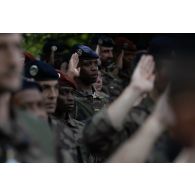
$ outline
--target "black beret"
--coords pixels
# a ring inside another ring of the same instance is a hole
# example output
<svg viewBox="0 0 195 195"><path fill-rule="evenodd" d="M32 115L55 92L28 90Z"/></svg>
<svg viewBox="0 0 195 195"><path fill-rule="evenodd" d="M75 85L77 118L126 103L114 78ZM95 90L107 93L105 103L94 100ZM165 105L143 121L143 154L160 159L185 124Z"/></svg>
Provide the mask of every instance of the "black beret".
<svg viewBox="0 0 195 195"><path fill-rule="evenodd" d="M53 67L53 66L44 62L37 60L33 60L35 61L30 61L29 63L25 64L24 76L28 78L32 78L37 81L50 80L58 80L59 76L57 72Z"/></svg>
<svg viewBox="0 0 195 195"><path fill-rule="evenodd" d="M115 44L112 38L106 35L102 34L94 36L91 40L91 44L94 45L98 45L106 47L114 47L115 45Z"/></svg>
<svg viewBox="0 0 195 195"><path fill-rule="evenodd" d="M73 53L77 53L79 55L79 59L82 60L89 60L98 59L99 57L94 50L93 51L90 47L83 45L75 45L71 50L71 56Z"/></svg>
<svg viewBox="0 0 195 195"><path fill-rule="evenodd" d="M42 51L44 54L48 54L51 53L52 50L56 52L63 52L65 49L65 44L64 44L53 39L48 39L44 45Z"/></svg>

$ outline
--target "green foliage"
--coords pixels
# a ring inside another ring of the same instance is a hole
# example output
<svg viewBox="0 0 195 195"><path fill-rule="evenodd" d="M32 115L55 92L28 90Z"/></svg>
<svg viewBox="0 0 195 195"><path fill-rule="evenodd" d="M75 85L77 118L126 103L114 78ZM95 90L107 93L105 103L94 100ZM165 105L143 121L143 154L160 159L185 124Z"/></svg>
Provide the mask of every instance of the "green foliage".
<svg viewBox="0 0 195 195"><path fill-rule="evenodd" d="M31 53L35 56L40 56L42 48L45 42L48 38L56 39L61 42L65 43L66 47L67 45L67 50L75 44L82 43L83 43L87 44L89 40L92 36L92 34L82 33L84 34L74 33L26 33L28 34L24 34L24 46L25 50Z"/></svg>

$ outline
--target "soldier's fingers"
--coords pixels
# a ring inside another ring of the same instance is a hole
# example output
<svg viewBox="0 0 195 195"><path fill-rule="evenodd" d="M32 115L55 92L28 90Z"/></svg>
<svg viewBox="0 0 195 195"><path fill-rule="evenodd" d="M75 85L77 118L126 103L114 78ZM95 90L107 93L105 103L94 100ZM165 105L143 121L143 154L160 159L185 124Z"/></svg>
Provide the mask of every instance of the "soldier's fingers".
<svg viewBox="0 0 195 195"><path fill-rule="evenodd" d="M155 65L154 61L150 61L147 68L147 73L150 74L154 72Z"/></svg>
<svg viewBox="0 0 195 195"><path fill-rule="evenodd" d="M145 62L145 67L142 68L145 68L146 72L150 72L153 67L153 63L154 63L152 56L147 56Z"/></svg>

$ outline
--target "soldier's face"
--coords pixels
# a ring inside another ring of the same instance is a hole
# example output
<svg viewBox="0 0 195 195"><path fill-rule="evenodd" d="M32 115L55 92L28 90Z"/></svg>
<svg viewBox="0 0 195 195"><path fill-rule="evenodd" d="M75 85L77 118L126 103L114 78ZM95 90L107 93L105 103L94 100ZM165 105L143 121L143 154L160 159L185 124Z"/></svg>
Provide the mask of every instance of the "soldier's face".
<svg viewBox="0 0 195 195"><path fill-rule="evenodd" d="M12 98L13 104L17 107L24 110L28 111L32 113L36 116L42 119L47 120L47 114L44 105L43 101L43 97L41 93L41 92L36 89L28 89L16 93Z"/></svg>
<svg viewBox="0 0 195 195"><path fill-rule="evenodd" d="M55 111L57 103L57 98L59 94L59 92L58 81L56 80L51 80L47 81L39 81L39 83L41 86L43 90L43 93L42 91L45 107L48 114L53 114Z"/></svg>
<svg viewBox="0 0 195 195"><path fill-rule="evenodd" d="M186 146L191 146L195 144L195 111L194 113L195 107L195 94L186 93L180 95L176 98L175 99L173 103L172 101L172 109L173 109L176 121L176 124L171 129L175 138L179 140L180 142Z"/></svg>
<svg viewBox="0 0 195 195"><path fill-rule="evenodd" d="M0 87L1 91L8 91L8 92L17 90L20 87L24 63L24 57L22 53L22 38L20 34L1 34L0 37Z"/></svg>
<svg viewBox="0 0 195 195"><path fill-rule="evenodd" d="M125 50L124 53L124 57L123 62L124 60L124 65L125 67L129 67L130 66L133 59L135 55L135 52L131 51L129 51Z"/></svg>
<svg viewBox="0 0 195 195"><path fill-rule="evenodd" d="M61 86L60 89L60 93L58 98L60 101L58 102L62 102L62 105L60 106L63 106L65 112L70 112L74 110L75 105L75 101L73 93L73 88L71 87L65 87Z"/></svg>
<svg viewBox="0 0 195 195"><path fill-rule="evenodd" d="M106 47L100 46L100 59L103 66L106 66L110 64L113 60L113 47Z"/></svg>
<svg viewBox="0 0 195 195"><path fill-rule="evenodd" d="M101 91L102 89L102 83L103 85L102 78L100 70L98 73L98 77L95 84L94 85L97 91Z"/></svg>
<svg viewBox="0 0 195 195"><path fill-rule="evenodd" d="M79 62L79 66L81 67L80 72L80 79L86 83L88 84L92 84L96 82L98 75L98 61L96 60L81 60L83 61Z"/></svg>

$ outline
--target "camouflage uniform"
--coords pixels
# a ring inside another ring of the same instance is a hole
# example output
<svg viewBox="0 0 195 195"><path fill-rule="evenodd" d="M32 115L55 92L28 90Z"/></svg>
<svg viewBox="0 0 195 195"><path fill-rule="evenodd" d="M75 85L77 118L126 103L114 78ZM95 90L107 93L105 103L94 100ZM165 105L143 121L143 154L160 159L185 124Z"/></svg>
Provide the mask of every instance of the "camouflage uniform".
<svg viewBox="0 0 195 195"><path fill-rule="evenodd" d="M123 86L122 82L123 83L121 79L113 74L113 73L109 68L108 70L104 71L106 70L101 70L102 79L103 83L103 87L102 91L110 96L110 101L112 101L116 99L121 93L123 90Z"/></svg>
<svg viewBox="0 0 195 195"><path fill-rule="evenodd" d="M53 131L54 131L57 145L57 149L58 157L59 162L65 162L69 163L78 162L77 146L74 135L72 130L68 128L68 126L63 123L64 122L58 120L56 117L52 116L50 116L49 119L49 123Z"/></svg>
<svg viewBox="0 0 195 195"><path fill-rule="evenodd" d="M120 129L115 129L112 125L106 110L103 110L96 115L89 124L85 126L84 133L84 139L85 143L89 149L91 154L97 157L100 163L101 162L105 161L120 145L122 143L126 140L133 134L134 134L139 127L143 124L146 119L151 113L154 107L154 103L151 98L147 97L142 100L142 101L139 105L135 107L130 111L125 120L124 126ZM173 160L182 148L174 141L173 141L168 131L162 134L155 144L153 149L151 153L148 158L147 162L171 162L172 158Z"/></svg>
<svg viewBox="0 0 195 195"><path fill-rule="evenodd" d="M30 163L39 162L46 162L44 163L52 162L56 162L55 144L54 141L53 136L48 125L42 121L28 113L23 111L16 110L10 113L12 118L10 123L8 127L0 127L0 162L32 162Z"/></svg>
<svg viewBox="0 0 195 195"><path fill-rule="evenodd" d="M75 90L74 92L76 105L76 113L75 115L77 120L80 121L85 122L89 119L96 113L109 103L109 99L105 96L98 95L98 94L94 88L93 86L92 89L90 93L83 91L79 90Z"/></svg>
<svg viewBox="0 0 195 195"><path fill-rule="evenodd" d="M127 69L128 70L124 69L124 71L122 68L120 71L119 69L118 76L119 78L122 82L122 86L123 88L127 87L130 81L131 75L132 75L132 71Z"/></svg>

